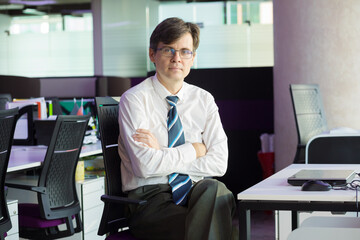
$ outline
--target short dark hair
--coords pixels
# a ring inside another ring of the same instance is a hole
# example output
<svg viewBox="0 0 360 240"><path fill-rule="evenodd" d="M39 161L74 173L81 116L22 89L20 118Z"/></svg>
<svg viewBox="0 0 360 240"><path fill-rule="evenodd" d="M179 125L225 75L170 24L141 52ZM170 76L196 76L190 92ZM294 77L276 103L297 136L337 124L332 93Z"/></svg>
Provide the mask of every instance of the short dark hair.
<svg viewBox="0 0 360 240"><path fill-rule="evenodd" d="M186 22L179 18L174 17L168 18L164 20L159 24L157 26L154 30L150 38L150 48L152 48L155 52L160 41L166 44L170 44L174 42L180 38L186 33L190 33L193 39L193 51L195 52L199 45L200 29L196 24L190 22Z"/></svg>

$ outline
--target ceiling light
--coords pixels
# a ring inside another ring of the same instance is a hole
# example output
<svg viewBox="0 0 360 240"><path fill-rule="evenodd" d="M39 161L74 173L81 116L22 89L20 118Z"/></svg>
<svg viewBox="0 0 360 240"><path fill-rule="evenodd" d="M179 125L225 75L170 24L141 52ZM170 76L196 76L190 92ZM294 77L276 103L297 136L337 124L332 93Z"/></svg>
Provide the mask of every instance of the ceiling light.
<svg viewBox="0 0 360 240"><path fill-rule="evenodd" d="M29 8L24 9L22 12L24 13L22 14L37 15L45 15L48 13L40 11L39 11L35 9Z"/></svg>

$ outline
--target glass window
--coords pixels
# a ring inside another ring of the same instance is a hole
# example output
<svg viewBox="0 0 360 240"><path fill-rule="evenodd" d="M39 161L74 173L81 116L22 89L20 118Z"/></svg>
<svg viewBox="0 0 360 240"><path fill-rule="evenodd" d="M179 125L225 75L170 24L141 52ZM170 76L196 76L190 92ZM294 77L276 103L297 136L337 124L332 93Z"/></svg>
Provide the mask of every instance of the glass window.
<svg viewBox="0 0 360 240"><path fill-rule="evenodd" d="M93 51L92 18L92 13L85 13L77 16L55 14L51 15L13 17L10 19L9 34L0 36L0 40L3 45L0 49L0 62L5 67L0 67L0 74L7 75L18 75L30 77L69 76L85 76L94 74Z"/></svg>
<svg viewBox="0 0 360 240"><path fill-rule="evenodd" d="M169 1L143 0L132 1L124 0L107 0L102 2L103 70L104 75L114 75L126 77L139 77L146 76L147 72L156 70L148 58L149 38L156 25L168 17L179 17L187 21L198 23L201 28L200 44L193 68L218 68L264 66L273 66L273 37L272 14L272 1L226 1L204 2Z"/></svg>
<svg viewBox="0 0 360 240"><path fill-rule="evenodd" d="M203 2L143 0L132 1L126 0L102 0L102 64L103 74L108 76L137 77L146 76L147 72L155 69L148 57L149 38L156 25L167 17L179 17L187 21L198 23L201 28L200 44L193 68L217 68L267 66L273 66L273 44L272 1L225 1ZM75 15L46 15L14 17L0 15L0 29L4 29L5 34L0 34L0 74L9 75L20 75L34 77L49 76L85 76L94 74L93 22L91 13L86 12Z"/></svg>
<svg viewBox="0 0 360 240"><path fill-rule="evenodd" d="M161 2L159 9L159 22L169 17L179 17L187 21L198 23L201 28L200 40L200 44L194 64L194 68L216 68L239 67L264 66L273 66L273 36L272 13L272 1L243 1L225 2L221 1L217 2L198 2L188 3L167 1L169 2ZM154 70L154 66L150 65L150 71Z"/></svg>

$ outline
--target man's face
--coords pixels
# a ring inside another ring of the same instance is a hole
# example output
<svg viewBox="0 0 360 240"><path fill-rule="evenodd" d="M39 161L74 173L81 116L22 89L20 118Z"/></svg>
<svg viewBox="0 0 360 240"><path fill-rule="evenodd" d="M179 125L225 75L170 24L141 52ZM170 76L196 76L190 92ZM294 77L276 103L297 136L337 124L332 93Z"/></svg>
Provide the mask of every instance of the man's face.
<svg viewBox="0 0 360 240"><path fill-rule="evenodd" d="M156 68L157 76L160 82L164 82L168 83L182 81L189 73L194 61L195 53L193 53L192 57L188 59L185 59L180 56L180 52L176 51L172 56L164 56L160 50L155 51L150 48L149 53L150 60L155 64ZM175 50L188 50L193 51L193 41L192 37L190 33L183 34L183 36L173 43L169 44L165 44L161 42L158 44L157 48L160 49L167 47L171 48Z"/></svg>

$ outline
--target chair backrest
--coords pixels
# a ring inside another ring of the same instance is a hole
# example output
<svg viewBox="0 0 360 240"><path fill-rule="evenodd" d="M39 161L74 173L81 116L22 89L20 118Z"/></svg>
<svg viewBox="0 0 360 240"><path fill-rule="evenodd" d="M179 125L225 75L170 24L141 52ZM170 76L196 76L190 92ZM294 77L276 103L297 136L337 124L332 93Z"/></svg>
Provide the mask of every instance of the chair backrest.
<svg viewBox="0 0 360 240"><path fill-rule="evenodd" d="M118 106L119 102L115 98L109 97L95 97L100 134L104 160L104 165L106 174L106 178L107 194L111 195L120 196L124 195L121 188L121 172L120 168L121 160L118 151L119 123L118 125Z"/></svg>
<svg viewBox="0 0 360 240"><path fill-rule="evenodd" d="M323 132L327 130L327 125L321 97L319 87L317 84L290 84L290 91L294 113L297 132L298 142L295 156L294 163L305 163L305 147L310 138Z"/></svg>
<svg viewBox="0 0 360 240"><path fill-rule="evenodd" d="M327 130L327 124L324 110L321 96L319 86L316 84L290 84L290 90L295 118L298 136L299 144L307 145L306 144L310 138Z"/></svg>
<svg viewBox="0 0 360 240"><path fill-rule="evenodd" d="M24 106L19 109L19 113L16 120L18 122L21 117L25 115L26 115L27 131L27 136L26 138L16 139L14 136L14 145L35 145L34 132L34 121L33 114L35 107L35 105L26 105L28 106Z"/></svg>
<svg viewBox="0 0 360 240"><path fill-rule="evenodd" d="M12 98L11 94L3 93L1 93L0 96L0 110L5 110L6 108L6 104L7 102L11 102L12 100Z"/></svg>
<svg viewBox="0 0 360 240"><path fill-rule="evenodd" d="M18 108L13 109L5 110L0 110L0 187L2 190L0 196L0 239L3 239L4 235L7 231L11 229L12 225L11 224L10 217L7 206L6 198L4 189L5 185L5 179L9 160L13 139L14 131L15 129L16 117L18 113Z"/></svg>
<svg viewBox="0 0 360 240"><path fill-rule="evenodd" d="M118 114L118 100L111 97L96 97L95 99L97 110L101 142L103 151L104 164L106 175L106 194L113 196L120 196L124 197L126 195L122 192L121 175L121 160L118 151L118 139L119 135ZM125 213L124 205L110 203L105 206L102 219L99 228L98 234L102 235L106 233L113 233L117 232L119 228L128 227L128 222Z"/></svg>
<svg viewBox="0 0 360 240"><path fill-rule="evenodd" d="M74 115L70 116L66 115L62 115L57 117L53 133L47 151L39 179L38 186L47 188L47 194L38 194L38 201L40 206L42 218L51 219L63 218L74 215L79 213L80 209L79 201L76 193L75 178L75 172L89 118L89 115L83 116L78 116Z"/></svg>
<svg viewBox="0 0 360 240"><path fill-rule="evenodd" d="M308 144L306 146L306 152L305 163L314 164L360 164L360 134L352 135L348 134L342 135L337 135L331 134L329 135L320 135L316 136L309 140Z"/></svg>
<svg viewBox="0 0 360 240"><path fill-rule="evenodd" d="M291 232L288 237L287 240L301 240L305 239L310 240L337 240L341 236L342 239L351 240L355 240L359 239L360 232L360 228L353 228L333 227L300 227Z"/></svg>

